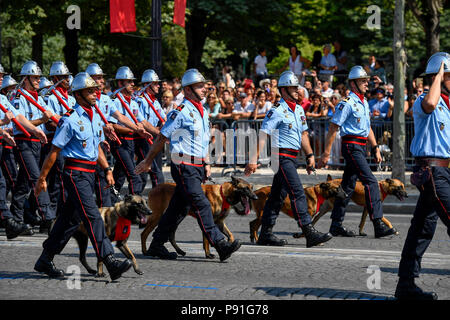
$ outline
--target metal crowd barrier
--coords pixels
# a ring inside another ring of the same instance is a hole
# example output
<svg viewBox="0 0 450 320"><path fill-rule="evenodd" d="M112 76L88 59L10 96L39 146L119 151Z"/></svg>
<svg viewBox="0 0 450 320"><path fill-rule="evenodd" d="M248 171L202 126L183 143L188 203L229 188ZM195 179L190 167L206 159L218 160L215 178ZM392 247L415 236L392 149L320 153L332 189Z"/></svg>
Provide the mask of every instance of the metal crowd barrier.
<svg viewBox="0 0 450 320"><path fill-rule="evenodd" d="M230 124L223 120L216 120L212 121L212 127L221 131L222 137L226 136L226 129L233 129L233 135L226 138L232 138L233 142L224 142L228 148L233 147L233 159L225 159L222 163L214 164L225 167L221 174L224 176L227 169L232 169L231 173L243 173L238 167L243 168L248 161L249 157L249 152L254 152L249 143L250 136L256 132L257 137L263 120L260 119L256 120L240 120L232 121ZM378 120L372 119L371 125L380 148L383 157L382 168L387 171L392 170L393 136L393 122L386 120ZM325 138L328 132L329 122L329 118L307 119L310 141L316 160L320 157L323 152L325 145ZM405 119L405 158L406 166L409 170L414 164L414 159L410 152L410 147L412 139L414 135L414 124L412 119ZM341 152L341 140L338 132L330 155L329 168L342 169L345 164ZM271 143L270 136L266 144L265 156L259 159L262 165L269 166L269 162L271 153ZM370 153L370 148L368 145L367 150L367 158L370 165L374 168L378 167ZM306 163L305 162L303 151L299 157L302 164Z"/></svg>

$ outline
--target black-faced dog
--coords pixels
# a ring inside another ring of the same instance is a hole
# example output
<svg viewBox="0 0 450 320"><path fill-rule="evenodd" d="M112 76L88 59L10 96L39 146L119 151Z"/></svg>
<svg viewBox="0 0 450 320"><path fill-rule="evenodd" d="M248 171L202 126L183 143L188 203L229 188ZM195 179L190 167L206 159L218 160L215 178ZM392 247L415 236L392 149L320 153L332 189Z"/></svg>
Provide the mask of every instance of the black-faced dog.
<svg viewBox="0 0 450 320"><path fill-rule="evenodd" d="M132 260L134 271L141 276L143 273L139 268L136 260L132 252L127 245L127 241L129 237L131 227L131 223L136 224L141 223L146 224L146 216L151 215L151 210L147 207L146 202L141 196L135 195L126 195L124 200L116 203L113 207L103 207L99 209L105 225L106 233L111 242L115 241L118 248L127 258ZM79 228L73 235L78 244L80 250L79 259L82 264L90 274L95 274L101 277L106 276L103 272L103 265L101 261L97 261L97 271L90 268L86 260L86 253L88 242L88 235L82 223Z"/></svg>

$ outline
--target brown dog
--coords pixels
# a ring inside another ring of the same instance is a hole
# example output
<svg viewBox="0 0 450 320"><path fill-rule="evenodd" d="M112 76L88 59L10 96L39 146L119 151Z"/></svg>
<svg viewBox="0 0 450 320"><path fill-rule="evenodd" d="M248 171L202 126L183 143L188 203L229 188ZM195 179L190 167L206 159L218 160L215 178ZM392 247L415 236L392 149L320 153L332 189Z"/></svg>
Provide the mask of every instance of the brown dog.
<svg viewBox="0 0 450 320"><path fill-rule="evenodd" d="M324 182L311 187L304 188L304 190L307 200L308 212L312 217L317 213L324 200L336 196L339 187L328 182ZM264 207L270 193L271 186L266 186L254 191L258 198L257 200L252 200L252 208L256 214L256 218L249 223L250 227L250 238L251 242L256 242L258 239L258 231L261 225L262 216ZM280 211L293 218L293 214L289 197L286 198Z"/></svg>
<svg viewBox="0 0 450 320"><path fill-rule="evenodd" d="M400 180L396 179L387 179L379 181L380 194L382 203L388 195L395 195L401 202L408 196L404 184ZM363 230L368 213L366 206L365 199L365 192L363 184L359 181L357 181L355 186L355 190L351 198L353 202L359 205L364 207L364 208L359 226L359 236L366 236ZM313 223L314 224L325 214L333 209L334 205L334 198L328 198L320 208L319 212L314 216ZM331 184L335 186L340 186L342 179L335 179L327 181ZM385 224L390 228L392 228L392 224L390 222L387 218L383 217L382 219ZM331 179L331 176L328 176L328 179ZM297 233L296 237L299 235Z"/></svg>
<svg viewBox="0 0 450 320"><path fill-rule="evenodd" d="M231 177L232 181L221 184L207 185L202 185L202 188L211 205L214 221L219 228L227 237L230 242L234 241L233 235L226 225L225 220L232 208L240 215L246 215L250 213L250 199L254 200L257 198L253 190L253 185L240 178ZM152 211L152 215L148 217L147 225L141 234L141 245L143 254L147 255L146 241L149 235L157 225L168 206L174 192L176 184L172 183L163 183L150 190L148 197L148 205ZM175 239L175 231L168 238L178 254L184 256L186 253L177 246ZM211 259L215 257L210 252L209 243L205 237L203 237L203 246L206 258ZM191 210L188 215L195 217Z"/></svg>
<svg viewBox="0 0 450 320"><path fill-rule="evenodd" d="M106 233L111 242L116 241L116 245L119 249L127 258L132 260L134 271L141 276L143 273L139 268L136 260L127 243L131 226L129 222L134 223L146 223L146 216L152 214L147 206L145 201L141 196L135 195L126 195L124 200L116 203L113 207L106 207L98 208L104 221ZM103 272L103 263L97 260L97 271L90 268L86 260L86 251L88 243L88 236L83 224L80 224L80 226L73 236L77 242L80 250L79 259L82 264L90 274L95 274L100 277L106 276Z"/></svg>

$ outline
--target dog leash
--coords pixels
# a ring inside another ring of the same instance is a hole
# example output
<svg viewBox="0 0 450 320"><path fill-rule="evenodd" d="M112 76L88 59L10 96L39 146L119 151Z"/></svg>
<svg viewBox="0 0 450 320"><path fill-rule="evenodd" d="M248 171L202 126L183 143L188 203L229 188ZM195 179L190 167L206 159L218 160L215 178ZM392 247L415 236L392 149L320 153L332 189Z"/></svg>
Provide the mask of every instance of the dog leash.
<svg viewBox="0 0 450 320"><path fill-rule="evenodd" d="M123 197L122 196L113 185L111 186L110 187L111 193L115 195L115 196L119 201L123 201Z"/></svg>

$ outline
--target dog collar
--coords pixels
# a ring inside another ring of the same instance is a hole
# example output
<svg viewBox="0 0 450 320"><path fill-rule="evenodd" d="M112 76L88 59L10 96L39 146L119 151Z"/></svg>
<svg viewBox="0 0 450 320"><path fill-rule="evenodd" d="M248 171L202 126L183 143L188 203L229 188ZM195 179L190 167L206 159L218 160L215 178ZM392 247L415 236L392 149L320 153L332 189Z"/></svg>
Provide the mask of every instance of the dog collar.
<svg viewBox="0 0 450 320"><path fill-rule="evenodd" d="M114 241L123 241L127 239L128 239L131 229L131 222L130 220L120 216L118 219L115 230L115 234Z"/></svg>
<svg viewBox="0 0 450 320"><path fill-rule="evenodd" d="M381 201L385 201L384 200L387 196L387 192L385 192L384 187L383 189L382 183L379 182L379 185L381 193Z"/></svg>
<svg viewBox="0 0 450 320"><path fill-rule="evenodd" d="M314 191L316 195L317 199L317 204L315 213L317 213L320 209L321 205L324 203L325 199L321 194L316 191L316 188L314 188Z"/></svg>

